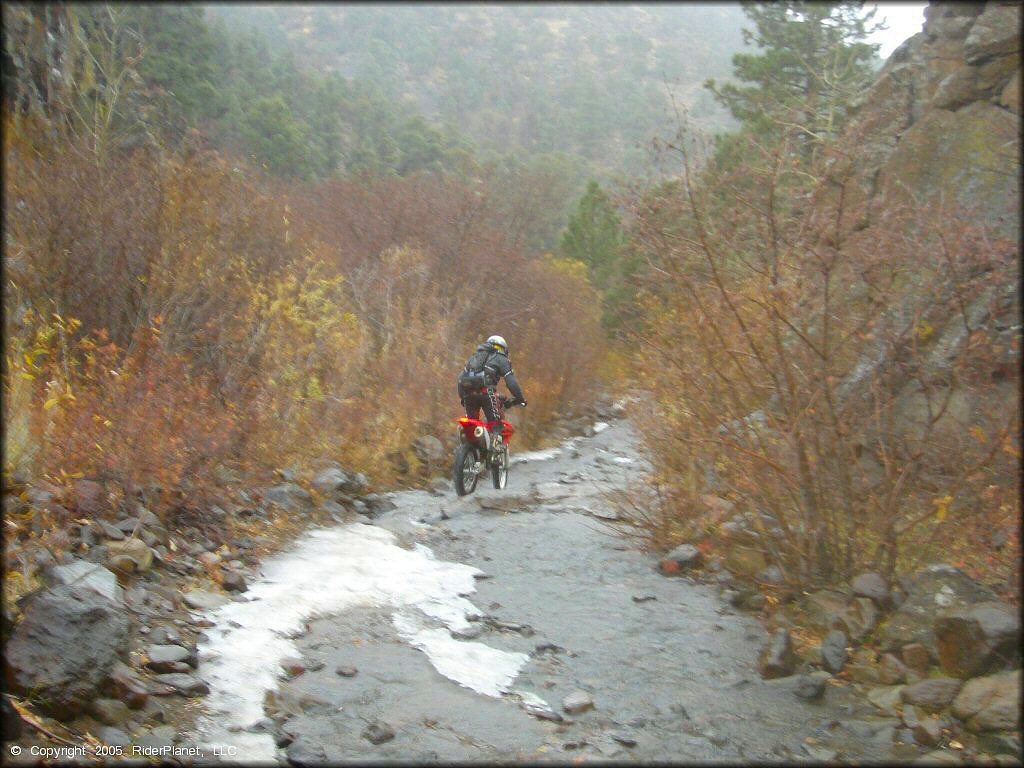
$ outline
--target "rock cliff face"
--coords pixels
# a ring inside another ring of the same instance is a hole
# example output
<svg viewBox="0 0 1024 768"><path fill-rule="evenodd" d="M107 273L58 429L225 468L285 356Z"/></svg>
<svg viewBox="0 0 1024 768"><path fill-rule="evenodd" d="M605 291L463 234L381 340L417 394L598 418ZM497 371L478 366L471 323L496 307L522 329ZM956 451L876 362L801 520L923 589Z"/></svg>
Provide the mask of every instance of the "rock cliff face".
<svg viewBox="0 0 1024 768"><path fill-rule="evenodd" d="M932 2L926 10L924 30L906 41L888 60L875 83L858 101L851 131L862 137L857 199L851 201L857 211L856 228L868 227L881 208L905 201L925 205L940 198L976 215L997 236L1015 240L1019 237L1020 177L1020 40L1021 4L997 2L976 3Z"/></svg>

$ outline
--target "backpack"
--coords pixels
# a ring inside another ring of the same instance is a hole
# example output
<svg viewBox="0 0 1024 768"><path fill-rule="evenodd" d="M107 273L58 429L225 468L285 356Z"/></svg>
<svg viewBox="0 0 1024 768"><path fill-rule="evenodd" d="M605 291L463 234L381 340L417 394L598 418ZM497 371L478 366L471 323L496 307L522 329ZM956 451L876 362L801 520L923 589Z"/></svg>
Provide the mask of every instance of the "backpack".
<svg viewBox="0 0 1024 768"><path fill-rule="evenodd" d="M486 365L494 353L490 348L478 348L467 362L463 370L459 373L458 382L460 392L480 389L487 386L487 374L485 370Z"/></svg>

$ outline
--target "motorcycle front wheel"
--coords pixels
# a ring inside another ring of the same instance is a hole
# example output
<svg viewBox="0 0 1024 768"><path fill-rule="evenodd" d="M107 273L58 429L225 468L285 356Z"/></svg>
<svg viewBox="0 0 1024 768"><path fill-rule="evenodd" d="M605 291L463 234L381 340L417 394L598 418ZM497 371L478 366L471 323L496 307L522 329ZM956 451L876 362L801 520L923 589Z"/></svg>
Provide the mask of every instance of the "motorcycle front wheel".
<svg viewBox="0 0 1024 768"><path fill-rule="evenodd" d="M502 451L500 461L495 465L491 465L492 484L495 489L504 489L507 484L507 480L509 464L509 450L507 444Z"/></svg>
<svg viewBox="0 0 1024 768"><path fill-rule="evenodd" d="M474 469L478 459L477 447L469 442L464 442L459 445L455 455L453 474L454 485L458 496L463 496L473 492L477 484L478 476Z"/></svg>

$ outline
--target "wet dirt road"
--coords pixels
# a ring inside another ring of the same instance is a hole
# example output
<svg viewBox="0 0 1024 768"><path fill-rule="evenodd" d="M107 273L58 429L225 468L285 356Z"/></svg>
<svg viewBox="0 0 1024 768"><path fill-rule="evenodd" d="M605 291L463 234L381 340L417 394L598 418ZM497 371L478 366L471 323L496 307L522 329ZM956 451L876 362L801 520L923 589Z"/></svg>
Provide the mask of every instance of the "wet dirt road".
<svg viewBox="0 0 1024 768"><path fill-rule="evenodd" d="M640 481L645 467L630 423L616 420L589 438L576 438L556 450L518 457L503 492L483 487L467 498L417 491L394 494L395 508L372 522L311 532L307 540L264 566L268 586L255 585L233 614L215 614L210 643L201 647L214 689L198 736L208 744L235 745L234 760L285 760L298 764L351 761L476 762L687 761L770 762L838 758L856 761L891 759L892 719L879 718L842 688L829 686L823 701L809 704L793 695L796 677L764 682L755 665L766 634L755 617L729 608L716 585L659 575L654 555L637 550L601 522L612 511L604 492ZM579 691L593 700L592 708L569 715L562 700ZM289 680L280 676L281 657L301 658L306 671ZM283 625L265 619L295 611ZM265 688L273 688L263 712Z"/></svg>

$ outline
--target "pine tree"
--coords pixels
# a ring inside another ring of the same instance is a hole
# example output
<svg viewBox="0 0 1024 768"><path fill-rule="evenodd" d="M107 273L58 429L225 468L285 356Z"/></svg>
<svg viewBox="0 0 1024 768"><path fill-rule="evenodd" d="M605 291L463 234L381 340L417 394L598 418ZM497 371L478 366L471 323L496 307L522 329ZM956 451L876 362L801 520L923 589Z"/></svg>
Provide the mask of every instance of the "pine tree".
<svg viewBox="0 0 1024 768"><path fill-rule="evenodd" d="M743 84L725 83L720 86L712 79L704 84L747 128L764 138L775 137L795 128L802 141L802 155L808 159L820 144L836 136L843 129L848 101L871 81L878 45L864 42L871 33L884 27L872 21L876 9L863 13L862 2L821 3L791 1L743 4L744 11L754 24L755 30L743 29L744 42L764 50L758 54L739 53L733 56L734 76Z"/></svg>

